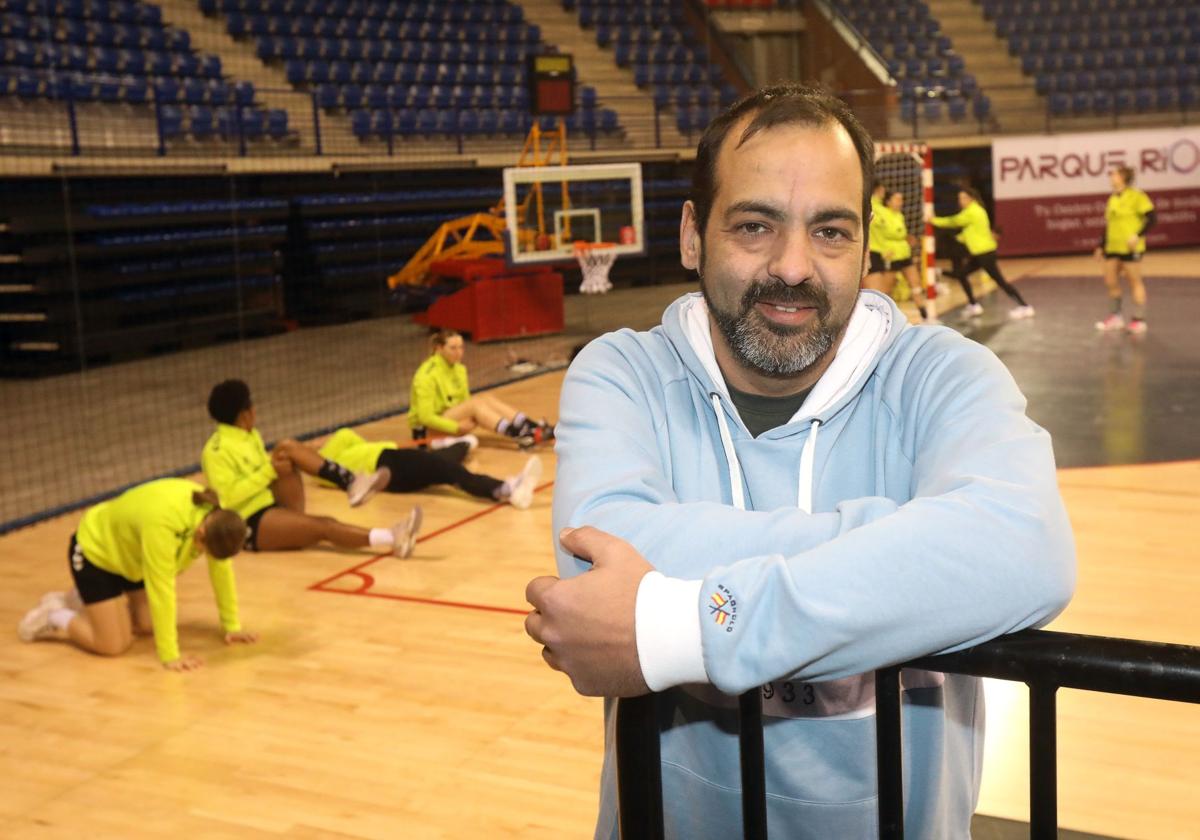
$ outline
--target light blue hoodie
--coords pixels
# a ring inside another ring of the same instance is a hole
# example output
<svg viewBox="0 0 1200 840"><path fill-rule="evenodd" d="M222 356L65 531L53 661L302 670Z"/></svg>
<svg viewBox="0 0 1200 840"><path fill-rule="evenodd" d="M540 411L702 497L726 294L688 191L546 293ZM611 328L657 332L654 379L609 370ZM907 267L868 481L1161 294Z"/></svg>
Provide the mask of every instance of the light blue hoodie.
<svg viewBox="0 0 1200 840"><path fill-rule="evenodd" d="M1057 486L1050 437L1024 415L1025 401L1006 369L990 351L946 328L911 327L888 297L862 291L836 358L790 423L752 438L739 418L715 360L705 302L697 292L669 306L661 326L643 334L623 329L592 342L573 363L563 385L556 448L555 527L591 525L627 539L657 568L642 581L637 602L637 643L644 676L660 697L664 796L668 837L690 840L741 836L736 698L730 696L763 685L769 832L787 840L866 838L877 836L873 669L927 654L961 648L1050 620L1066 606L1074 587L1074 542ZM904 715L906 831L921 840L965 839L977 798L983 746L982 684L975 678L905 671ZM612 702L606 705L606 753L596 838L617 837ZM578 575L589 567L558 549L561 576Z"/></svg>

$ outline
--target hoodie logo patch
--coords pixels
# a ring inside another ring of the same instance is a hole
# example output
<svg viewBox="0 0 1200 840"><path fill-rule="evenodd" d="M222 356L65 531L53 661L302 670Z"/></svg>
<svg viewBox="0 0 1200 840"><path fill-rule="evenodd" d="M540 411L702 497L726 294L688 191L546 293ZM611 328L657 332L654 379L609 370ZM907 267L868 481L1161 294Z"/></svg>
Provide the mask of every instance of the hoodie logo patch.
<svg viewBox="0 0 1200 840"><path fill-rule="evenodd" d="M716 625L724 628L726 632L732 632L737 619L737 602L730 590L722 585L717 585L717 591L710 596L709 612Z"/></svg>

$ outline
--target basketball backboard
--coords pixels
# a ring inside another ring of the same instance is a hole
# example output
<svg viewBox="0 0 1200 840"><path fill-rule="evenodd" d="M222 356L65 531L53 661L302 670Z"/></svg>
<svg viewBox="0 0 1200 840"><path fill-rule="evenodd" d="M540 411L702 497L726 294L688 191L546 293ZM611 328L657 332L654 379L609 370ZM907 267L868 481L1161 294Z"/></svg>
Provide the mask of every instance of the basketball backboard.
<svg viewBox="0 0 1200 840"><path fill-rule="evenodd" d="M536 167L511 167L504 170L504 205L506 217L505 243L507 256L512 264L526 264L573 261L575 241L612 243L617 256L645 253L645 240L641 164L621 163Z"/></svg>

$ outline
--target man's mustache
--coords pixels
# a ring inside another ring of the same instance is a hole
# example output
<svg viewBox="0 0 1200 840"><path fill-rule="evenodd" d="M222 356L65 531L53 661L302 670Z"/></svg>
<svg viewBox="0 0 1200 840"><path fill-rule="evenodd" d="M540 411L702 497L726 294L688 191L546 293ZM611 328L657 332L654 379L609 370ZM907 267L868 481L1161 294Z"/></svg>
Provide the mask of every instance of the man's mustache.
<svg viewBox="0 0 1200 840"><path fill-rule="evenodd" d="M748 312L756 304L764 301L783 306L814 308L823 316L829 312L830 305L828 296L821 287L808 283L803 283L793 286L788 285L780 281L754 282L743 294L742 302L743 312Z"/></svg>

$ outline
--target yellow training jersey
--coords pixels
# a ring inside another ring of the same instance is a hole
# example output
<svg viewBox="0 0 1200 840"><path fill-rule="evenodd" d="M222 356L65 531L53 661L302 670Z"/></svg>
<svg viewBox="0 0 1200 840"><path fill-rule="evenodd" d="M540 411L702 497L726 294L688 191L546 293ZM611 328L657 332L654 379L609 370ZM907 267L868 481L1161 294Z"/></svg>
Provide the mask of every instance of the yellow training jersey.
<svg viewBox="0 0 1200 840"><path fill-rule="evenodd" d="M218 496L223 508L237 512L245 519L274 503L275 499L269 487L278 476L271 463L260 433L255 429L249 431L223 423L219 425L203 447L201 464L206 480Z"/></svg>
<svg viewBox="0 0 1200 840"><path fill-rule="evenodd" d="M888 209L880 200L872 196L871 201L872 214L869 229L869 250L882 255L883 251L884 234L882 228L884 215Z"/></svg>
<svg viewBox="0 0 1200 840"><path fill-rule="evenodd" d="M880 252L887 262L895 262L908 259L912 256L912 250L908 240L908 234L907 225L903 213L884 206L882 210Z"/></svg>
<svg viewBox="0 0 1200 840"><path fill-rule="evenodd" d="M1104 247L1105 253L1118 254L1143 253L1146 249L1145 237L1139 236L1147 214L1155 208L1147 193L1132 187L1126 187L1118 193L1110 195L1105 210L1106 229ZM1134 237L1138 237L1135 247L1131 249L1128 241Z"/></svg>
<svg viewBox="0 0 1200 840"><path fill-rule="evenodd" d="M408 416L410 428L425 428L449 434L456 434L459 429L458 422L441 416L447 409L465 402L470 396L466 366L461 363L451 365L438 353L434 353L419 367L413 379L410 397L410 410Z"/></svg>
<svg viewBox="0 0 1200 840"><path fill-rule="evenodd" d="M197 558L198 552L194 539L196 529L213 507L193 502L193 494L205 488L186 479L164 478L133 487L115 498L92 507L83 515L75 539L86 557L96 567L134 582L143 581L150 610L157 653L164 663L180 657L176 625L175 578ZM240 630L235 580L231 560L209 560L208 566L222 627L227 633Z"/></svg>
<svg viewBox="0 0 1200 840"><path fill-rule="evenodd" d="M973 201L959 213L946 217L934 217L931 221L934 226L939 227L962 228L955 239L964 244L972 256L988 253L997 250L997 243L991 231L990 221L986 211L978 202Z"/></svg>

